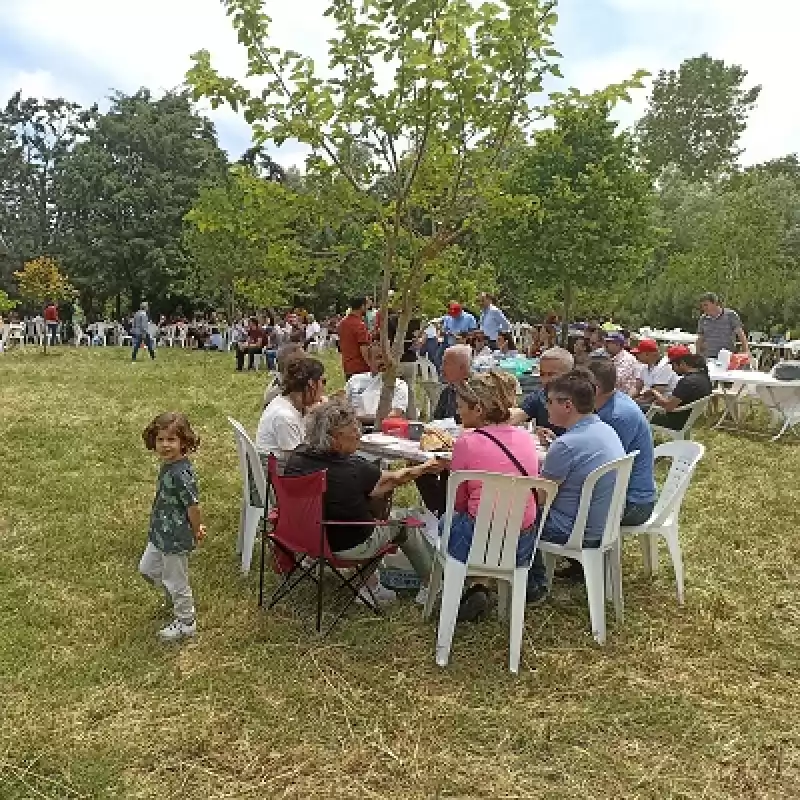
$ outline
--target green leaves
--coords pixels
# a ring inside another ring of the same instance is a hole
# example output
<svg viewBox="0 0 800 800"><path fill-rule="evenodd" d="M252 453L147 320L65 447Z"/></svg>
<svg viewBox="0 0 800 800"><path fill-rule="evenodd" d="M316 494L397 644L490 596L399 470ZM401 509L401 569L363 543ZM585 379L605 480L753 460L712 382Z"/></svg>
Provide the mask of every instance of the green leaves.
<svg viewBox="0 0 800 800"><path fill-rule="evenodd" d="M555 128L538 132L533 145L517 150L505 185L511 199L493 207L494 214L484 227L486 242L496 264L501 265L500 282L510 286L532 286L535 290L558 289L563 300L579 289L608 288L636 279L649 257L655 242L650 210L651 185L648 178L635 170L632 146L626 135L616 133L616 124L609 119L610 104L597 94L587 103L570 103L562 99L554 110Z"/></svg>
<svg viewBox="0 0 800 800"><path fill-rule="evenodd" d="M203 189L193 207L186 215L186 243L195 260L189 283L193 290L209 300L229 302L231 290L242 300L255 307L288 304L301 287L313 285L317 269L310 256L311 239L319 228L318 207L311 195L296 193L278 183L260 178L243 166L232 169L223 185Z"/></svg>
<svg viewBox="0 0 800 800"><path fill-rule="evenodd" d="M738 65L728 65L703 53L701 57L684 60L678 71L661 71L653 84L648 110L636 126L640 150L652 173L656 176L671 165L693 180L706 180L732 170L740 153L738 142L745 129L747 116L758 98L761 87L742 88L748 73Z"/></svg>

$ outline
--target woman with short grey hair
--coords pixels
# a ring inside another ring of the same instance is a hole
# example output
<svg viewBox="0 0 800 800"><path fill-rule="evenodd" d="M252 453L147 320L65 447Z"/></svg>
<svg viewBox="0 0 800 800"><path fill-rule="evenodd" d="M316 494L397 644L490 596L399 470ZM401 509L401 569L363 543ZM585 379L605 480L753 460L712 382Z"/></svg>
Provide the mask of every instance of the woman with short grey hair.
<svg viewBox="0 0 800 800"><path fill-rule="evenodd" d="M303 475L324 470L327 474L327 486L324 501L324 519L337 522L372 522L385 516L386 501L395 488L408 484L423 475L439 473L447 466L445 462L433 459L424 464L397 470L382 471L378 465L357 455L360 443L361 429L354 408L340 401L334 400L319 405L310 411L307 417L305 442L290 455L284 475ZM432 549L417 528L408 529L403 526L337 525L327 529L328 542L332 552L341 560L363 560L375 555L388 543L393 542L402 550L421 579L422 588L417 597L418 602L425 603L432 560ZM395 593L378 585L377 576L372 576L368 590L380 604L391 603L396 597Z"/></svg>

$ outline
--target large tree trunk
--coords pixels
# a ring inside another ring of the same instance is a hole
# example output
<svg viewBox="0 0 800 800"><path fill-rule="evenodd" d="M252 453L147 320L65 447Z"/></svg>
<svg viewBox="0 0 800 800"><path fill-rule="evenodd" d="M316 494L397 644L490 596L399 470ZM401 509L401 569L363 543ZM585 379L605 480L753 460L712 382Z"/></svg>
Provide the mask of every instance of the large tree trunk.
<svg viewBox="0 0 800 800"><path fill-rule="evenodd" d="M569 331L572 302L572 288L571 283L567 280L564 285L563 300L563 314L561 330L561 346L567 349L569 341Z"/></svg>
<svg viewBox="0 0 800 800"><path fill-rule="evenodd" d="M443 230L431 239L413 261L407 280L397 294L402 298L402 308L398 321L393 344L390 346L388 332L388 296L396 248L396 237L391 243L388 239L382 290L380 342L387 359L387 366L383 376L383 386L375 423L378 427L389 412L400 360L403 352L406 333L416 305L420 289L425 279L425 264L435 258L458 238L460 232Z"/></svg>
<svg viewBox="0 0 800 800"><path fill-rule="evenodd" d="M142 288L139 286L133 285L130 287L131 297L131 310L134 315L139 308L140 308L142 300Z"/></svg>

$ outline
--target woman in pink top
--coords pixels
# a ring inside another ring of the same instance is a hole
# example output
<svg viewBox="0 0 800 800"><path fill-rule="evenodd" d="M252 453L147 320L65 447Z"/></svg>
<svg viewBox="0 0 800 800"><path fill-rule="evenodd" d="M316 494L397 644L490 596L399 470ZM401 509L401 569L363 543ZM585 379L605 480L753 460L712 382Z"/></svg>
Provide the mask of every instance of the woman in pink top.
<svg viewBox="0 0 800 800"><path fill-rule="evenodd" d="M510 375L493 369L490 373L476 375L456 387L458 411L466 431L454 444L451 470L475 470L504 474L537 476L539 471L538 455L534 438L527 430L510 425L510 411L516 404L516 383ZM468 560L482 489L481 481L467 481L459 486L455 499L453 520L448 541L448 554L463 563ZM532 492L525 509L517 552L517 564L524 567L530 564L535 543L536 499ZM474 582L464 594L459 612L459 621L474 621L484 615L488 607L488 587Z"/></svg>

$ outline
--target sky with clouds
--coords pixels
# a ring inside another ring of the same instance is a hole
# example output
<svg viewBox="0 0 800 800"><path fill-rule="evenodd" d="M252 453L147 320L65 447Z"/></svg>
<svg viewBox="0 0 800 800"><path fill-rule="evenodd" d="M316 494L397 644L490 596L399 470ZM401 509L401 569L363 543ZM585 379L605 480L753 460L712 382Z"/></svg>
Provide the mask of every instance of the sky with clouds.
<svg viewBox="0 0 800 800"><path fill-rule="evenodd" d="M564 56L565 83L587 92L627 77L640 67L655 74L661 69L676 68L683 59L705 52L748 69L750 83L761 83L763 90L742 142L744 163L754 163L800 150L800 116L792 56L800 26L800 0L682 0L560 0L556 45ZM131 92L144 85L156 91L180 86L190 62L189 55L202 47L211 50L216 67L223 73L242 77L245 65L243 53L219 0L0 0L0 103L20 88L26 96L64 97L87 105L104 99L114 90ZM327 0L265 0L265 9L272 17L275 42L323 60L328 21L321 16ZM212 112L223 145L236 158L250 144L249 126L229 109ZM647 92L639 91L630 107L621 108L619 118L628 125L645 109ZM299 148L287 145L275 154L286 165L301 160Z"/></svg>

